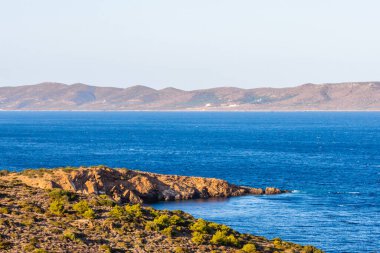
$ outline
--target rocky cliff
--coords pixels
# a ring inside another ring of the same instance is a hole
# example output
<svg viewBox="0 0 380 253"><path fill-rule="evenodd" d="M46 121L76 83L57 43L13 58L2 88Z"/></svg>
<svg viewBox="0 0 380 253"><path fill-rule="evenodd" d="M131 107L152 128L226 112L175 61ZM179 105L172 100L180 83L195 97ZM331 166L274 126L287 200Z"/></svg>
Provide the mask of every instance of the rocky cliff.
<svg viewBox="0 0 380 253"><path fill-rule="evenodd" d="M238 196L250 194L258 195L267 194L277 194L287 192L276 188L269 187L265 189L237 186L220 179L171 175L166 175L137 171L126 169L113 169L102 166L95 167L65 168L50 169L28 170L18 173L8 173L0 178L10 181L18 180L29 186L46 189L58 188L84 194L105 194L111 197L116 201L120 203L137 203L161 201L194 199L201 198L205 199L209 198Z"/></svg>

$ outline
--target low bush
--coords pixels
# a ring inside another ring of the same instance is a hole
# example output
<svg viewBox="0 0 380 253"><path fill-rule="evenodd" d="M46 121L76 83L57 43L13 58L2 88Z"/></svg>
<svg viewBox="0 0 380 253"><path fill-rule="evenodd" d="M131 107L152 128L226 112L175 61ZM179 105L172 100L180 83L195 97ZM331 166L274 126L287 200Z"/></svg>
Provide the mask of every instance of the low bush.
<svg viewBox="0 0 380 253"><path fill-rule="evenodd" d="M25 202L21 202L20 205L21 206L23 211L38 213L43 213L43 210L42 209L38 204L34 203Z"/></svg>
<svg viewBox="0 0 380 253"><path fill-rule="evenodd" d="M0 214L9 214L9 209L6 207L0 207Z"/></svg>
<svg viewBox="0 0 380 253"><path fill-rule="evenodd" d="M160 215L159 211L158 211L151 207L146 207L146 209L145 209L151 216L156 217Z"/></svg>
<svg viewBox="0 0 380 253"><path fill-rule="evenodd" d="M245 253L254 253L258 252L256 250L256 246L254 244L250 243L247 243L249 244L245 244L242 248L242 251Z"/></svg>
<svg viewBox="0 0 380 253"><path fill-rule="evenodd" d="M69 173L73 171L78 169L78 167L74 167L69 166L61 168L64 172Z"/></svg>
<svg viewBox="0 0 380 253"><path fill-rule="evenodd" d="M87 219L94 219L96 215L95 214L94 210L90 208L90 207L87 201L83 200L73 205L73 209L80 215Z"/></svg>
<svg viewBox="0 0 380 253"><path fill-rule="evenodd" d="M218 226L218 230L223 231L227 233L230 233L232 229L229 227L223 224Z"/></svg>
<svg viewBox="0 0 380 253"><path fill-rule="evenodd" d="M210 233L211 228L209 227L207 222L206 221L202 219L198 219L197 221L190 226L190 230L196 232L203 233L201 234L206 234Z"/></svg>
<svg viewBox="0 0 380 253"><path fill-rule="evenodd" d="M88 219L92 219L96 218L96 214L95 211L90 208L89 209L85 211L82 215L84 218Z"/></svg>
<svg viewBox="0 0 380 253"><path fill-rule="evenodd" d="M109 214L112 218L119 219L124 219L127 214L124 208L123 208L119 206L115 206L110 210Z"/></svg>
<svg viewBox="0 0 380 253"><path fill-rule="evenodd" d="M169 221L171 225L180 225L184 224L185 221L180 216L176 215L172 215L170 218L170 221Z"/></svg>
<svg viewBox="0 0 380 253"><path fill-rule="evenodd" d="M181 247L177 247L174 249L174 253L185 253L190 252L186 249Z"/></svg>
<svg viewBox="0 0 380 253"><path fill-rule="evenodd" d="M125 208L126 213L132 217L137 218L143 217L142 216L143 214L142 209L140 204L136 204L134 205L126 205Z"/></svg>
<svg viewBox="0 0 380 253"><path fill-rule="evenodd" d="M213 244L217 245L232 246L238 246L239 243L233 234L227 236L227 232L218 230L212 237L210 241Z"/></svg>
<svg viewBox="0 0 380 253"><path fill-rule="evenodd" d="M100 252L111 253L112 253L112 248L108 245L104 244L99 247Z"/></svg>
<svg viewBox="0 0 380 253"><path fill-rule="evenodd" d="M161 232L161 233L170 238L173 236L174 232L172 227L166 227L168 228L164 228Z"/></svg>
<svg viewBox="0 0 380 253"><path fill-rule="evenodd" d="M192 236L191 241L194 243L199 245L205 243L206 239L206 238L205 234L203 234L200 232L195 231L195 232L192 233Z"/></svg>
<svg viewBox="0 0 380 253"><path fill-rule="evenodd" d="M104 206L113 207L115 204L115 202L108 196L104 194L101 194L100 196L99 194L96 204L100 206Z"/></svg>
<svg viewBox="0 0 380 253"><path fill-rule="evenodd" d="M282 240L279 238L274 238L273 241L274 247L278 249L281 249L282 247Z"/></svg>
<svg viewBox="0 0 380 253"><path fill-rule="evenodd" d="M145 230L148 231L158 231L159 229L156 223L152 221L147 221L149 222L146 222L145 226Z"/></svg>
<svg viewBox="0 0 380 253"><path fill-rule="evenodd" d="M63 202L59 200L55 200L52 202L51 203L49 207L49 211L53 214L58 215L56 216L61 216L63 215L65 211L65 207Z"/></svg>
<svg viewBox="0 0 380 253"><path fill-rule="evenodd" d="M89 205L87 201L83 200L82 200L78 202L73 205L73 210L74 210L80 214L82 214L88 210L89 209Z"/></svg>
<svg viewBox="0 0 380 253"><path fill-rule="evenodd" d="M26 218L21 221L21 223L22 225L30 227L31 226L35 223L35 219L33 217L31 218Z"/></svg>
<svg viewBox="0 0 380 253"><path fill-rule="evenodd" d="M68 191L60 189L54 189L49 192L49 196L51 199L52 200L72 201L76 199L77 197L77 195L75 193Z"/></svg>
<svg viewBox="0 0 380 253"><path fill-rule="evenodd" d="M49 252L44 249L36 249L32 252L35 253L47 253Z"/></svg>
<svg viewBox="0 0 380 253"><path fill-rule="evenodd" d="M155 218L153 221L159 228L159 229L163 229L169 227L170 225L170 219L168 215L164 214L165 215L161 215Z"/></svg>
<svg viewBox="0 0 380 253"><path fill-rule="evenodd" d="M74 232L68 229L69 230L65 230L63 233L63 236L64 238L74 242L75 241L80 241L80 239L78 235Z"/></svg>

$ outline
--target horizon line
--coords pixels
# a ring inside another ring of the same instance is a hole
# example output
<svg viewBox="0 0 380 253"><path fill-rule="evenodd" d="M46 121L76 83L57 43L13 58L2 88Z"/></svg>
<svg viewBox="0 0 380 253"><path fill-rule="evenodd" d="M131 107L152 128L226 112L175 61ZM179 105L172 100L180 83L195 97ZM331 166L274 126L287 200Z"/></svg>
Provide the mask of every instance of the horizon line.
<svg viewBox="0 0 380 253"><path fill-rule="evenodd" d="M292 86L277 87L269 86L263 86L248 88L244 88L236 86L216 86L209 88L204 88L188 90L177 88L172 86L168 86L160 89L153 88L147 85L138 84L125 87L95 85L79 82L69 84L61 82L47 81L38 83L21 85L0 86L0 88L13 88L29 86L46 85L51 84L55 84L68 86L83 85L91 87L103 88L120 89L127 89L137 87L147 88L158 91L168 89L175 89L189 92L193 91L213 89L222 88L235 88L243 90L260 89L283 89L294 88L307 85L314 85L318 86L327 85L354 84L365 84L376 83L374 84L380 83L380 81L353 81L337 82L315 83L305 83Z"/></svg>

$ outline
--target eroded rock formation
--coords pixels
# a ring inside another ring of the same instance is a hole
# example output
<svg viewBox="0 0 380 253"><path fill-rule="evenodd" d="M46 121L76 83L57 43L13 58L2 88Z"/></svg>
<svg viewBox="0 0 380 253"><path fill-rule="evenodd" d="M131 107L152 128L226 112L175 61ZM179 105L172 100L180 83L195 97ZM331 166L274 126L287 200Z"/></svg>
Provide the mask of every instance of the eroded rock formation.
<svg viewBox="0 0 380 253"><path fill-rule="evenodd" d="M255 195L270 194L278 194L287 192L276 188L270 187L265 189L237 186L220 179L171 175L166 175L137 171L126 169L112 169L107 167L99 166L97 167L63 168L51 169L29 170L18 173L10 173L2 177L4 180L19 180L29 186L46 189L59 188L80 193L89 194L105 194L110 196L115 200L121 203L137 203L176 200L185 200L189 199L239 196L251 194Z"/></svg>

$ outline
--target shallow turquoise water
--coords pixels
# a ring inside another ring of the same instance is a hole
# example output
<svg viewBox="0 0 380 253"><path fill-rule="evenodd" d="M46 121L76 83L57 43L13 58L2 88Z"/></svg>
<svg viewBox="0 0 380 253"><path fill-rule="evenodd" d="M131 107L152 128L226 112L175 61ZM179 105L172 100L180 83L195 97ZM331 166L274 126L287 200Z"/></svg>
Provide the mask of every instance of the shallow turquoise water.
<svg viewBox="0 0 380 253"><path fill-rule="evenodd" d="M221 178L237 184L259 187L273 186L297 191L290 194L275 196L248 196L221 200L156 203L157 208L182 209L196 216L227 224L240 231L263 235L271 238L277 237L304 244L312 244L331 252L380 252L380 191L380 113L324 113L320 112L298 113L260 113L164 112L160 113L144 112L0 112L0 168L18 170L26 168L90 165L103 164L114 167L125 167L156 172Z"/></svg>

